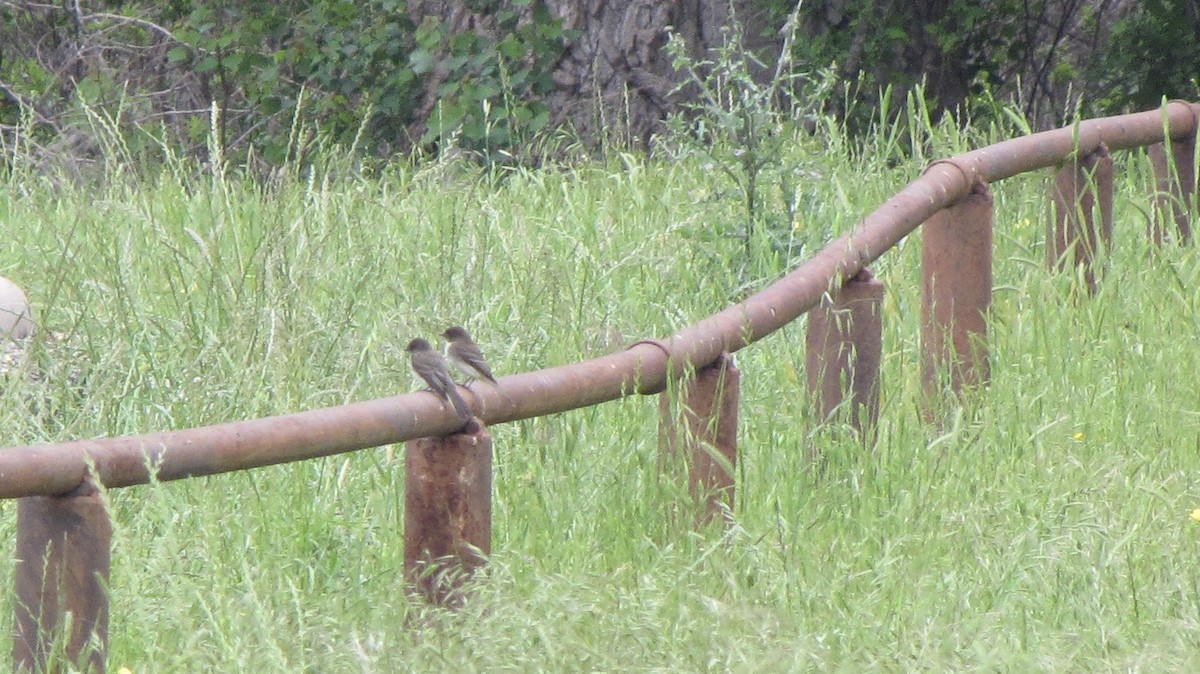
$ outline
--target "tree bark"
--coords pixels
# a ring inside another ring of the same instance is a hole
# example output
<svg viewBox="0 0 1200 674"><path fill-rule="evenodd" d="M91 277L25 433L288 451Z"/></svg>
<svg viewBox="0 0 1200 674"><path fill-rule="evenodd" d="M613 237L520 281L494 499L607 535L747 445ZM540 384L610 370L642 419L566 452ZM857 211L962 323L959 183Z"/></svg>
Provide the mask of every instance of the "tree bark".
<svg viewBox="0 0 1200 674"><path fill-rule="evenodd" d="M568 37L563 55L551 72L556 88L543 99L551 113L551 126L572 129L579 138L595 145L648 148L669 114L676 110L683 97L674 93L683 76L676 72L664 47L672 31L684 40L690 57L697 59L713 58L709 50L721 46L735 17L743 25L749 48L773 60L778 54L769 53L777 36L765 34L767 15L751 0L724 1L679 0L544 0L552 15L559 18ZM409 13L418 25L426 16L437 16L455 31L491 29L486 15L473 12L467 0L411 0ZM441 82L436 73L430 79L422 111L427 114L436 106L436 91ZM519 7L505 0L499 6L526 16L532 13L531 6Z"/></svg>

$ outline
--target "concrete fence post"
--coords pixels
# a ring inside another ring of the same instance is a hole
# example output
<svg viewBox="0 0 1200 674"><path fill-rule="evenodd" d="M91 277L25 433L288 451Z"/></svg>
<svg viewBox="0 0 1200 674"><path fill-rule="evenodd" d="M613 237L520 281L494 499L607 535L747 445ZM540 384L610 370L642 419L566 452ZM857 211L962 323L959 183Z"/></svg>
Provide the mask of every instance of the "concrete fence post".
<svg viewBox="0 0 1200 674"><path fill-rule="evenodd" d="M1089 294L1096 294L1099 257L1111 247L1113 223L1113 162L1106 146L1101 144L1095 151L1068 160L1057 172L1051 187L1050 214L1047 227L1046 258L1048 269L1059 270L1081 268Z"/></svg>
<svg viewBox="0 0 1200 674"><path fill-rule="evenodd" d="M694 500L704 502L704 508L695 518L696 527L705 525L725 511L732 512L735 504L735 471L737 459L737 433L740 374L729 354L722 354L711 364L697 371L695 376L681 382L677 395L678 407L672 406L669 391L660 395L660 453L665 460L682 456L687 460L689 490ZM672 461L664 461L664 465L670 465Z"/></svg>
<svg viewBox="0 0 1200 674"><path fill-rule="evenodd" d="M1149 146L1148 151L1156 181L1156 192L1149 234L1152 241L1158 245L1174 238L1180 244L1188 244L1192 238L1191 217L1197 210L1196 168L1195 164L1196 138L1195 134L1185 138L1170 139L1168 143L1160 143Z"/></svg>
<svg viewBox="0 0 1200 674"><path fill-rule="evenodd" d="M814 417L820 424L842 416L854 428L867 445L872 441L879 413L879 377L882 335L882 304L885 287L864 268L860 273L822 299L821 303L808 313L806 340L806 384L809 398L812 402Z"/></svg>
<svg viewBox="0 0 1200 674"><path fill-rule="evenodd" d="M107 510L95 483L89 479L71 495L57 497L30 497L18 499L16 552L13 662L15 672L61 672L78 670L94 674L104 673L108 631L108 605L107 589L110 573L111 524Z"/></svg>
<svg viewBox="0 0 1200 674"><path fill-rule="evenodd" d="M451 607L458 607L465 600L461 587L474 571L484 565L491 551L492 527L492 441L490 433L475 421L465 432L443 437L418 439L406 443L406 458L404 556L405 576L416 594L435 604Z"/></svg>
<svg viewBox="0 0 1200 674"><path fill-rule="evenodd" d="M923 289L921 315L921 337L923 383L927 400L937 400L946 389L960 396L965 390L987 384L989 373L986 319L991 300L992 280L993 200L985 183L977 181L969 194L957 203L935 214L921 227Z"/></svg>

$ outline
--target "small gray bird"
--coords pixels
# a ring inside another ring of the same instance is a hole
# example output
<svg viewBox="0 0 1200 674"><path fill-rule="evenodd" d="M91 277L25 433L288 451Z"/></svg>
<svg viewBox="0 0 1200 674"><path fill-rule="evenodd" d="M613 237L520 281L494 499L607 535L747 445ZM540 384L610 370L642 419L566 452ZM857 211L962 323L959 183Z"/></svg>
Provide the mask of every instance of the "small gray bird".
<svg viewBox="0 0 1200 674"><path fill-rule="evenodd" d="M468 383L477 379L485 379L495 384L496 380L487 364L479 347L474 343L469 335L462 327L455 326L448 328L442 335L447 341L447 358L458 370L468 377Z"/></svg>
<svg viewBox="0 0 1200 674"><path fill-rule="evenodd" d="M447 365L441 354L436 351L427 340L419 337L410 341L405 350L410 354L412 368L429 386L434 393L452 405L457 415L464 420L470 420L473 416L473 412L457 391L456 385L450 376Z"/></svg>

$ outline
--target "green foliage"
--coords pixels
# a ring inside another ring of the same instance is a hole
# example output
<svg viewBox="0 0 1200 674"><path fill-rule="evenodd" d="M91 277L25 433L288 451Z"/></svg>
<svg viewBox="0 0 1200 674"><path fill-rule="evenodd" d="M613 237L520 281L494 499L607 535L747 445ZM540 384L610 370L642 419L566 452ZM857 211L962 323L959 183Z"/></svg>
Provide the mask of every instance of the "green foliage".
<svg viewBox="0 0 1200 674"><path fill-rule="evenodd" d="M755 260L755 241L765 238L786 261L795 255L801 243L796 237L797 201L802 195L795 182L798 166L784 164L783 156L798 123L809 122L822 106L831 82L827 74L794 73L788 48L794 36L796 14L788 23L790 31L773 74L745 46L742 27L736 20L727 30L725 42L713 51L711 59L694 59L687 53L687 46L677 34L670 37L667 46L675 68L687 74L677 93L684 93L682 111L668 119L669 143L684 154L701 157L732 182L742 204L743 271L748 270ZM783 207L775 211L773 200L763 198L769 187L782 198Z"/></svg>
<svg viewBox="0 0 1200 674"><path fill-rule="evenodd" d="M808 0L801 11L810 36L794 43L795 58L802 63L833 64L845 84L844 99L832 101L833 112L844 119L853 133L865 132L873 125L880 91L893 91L893 110L898 111L904 96L920 84L934 116L957 109L960 119L990 113L989 105L976 105L979 96L1018 102L1026 115L1042 127L1067 123L1076 110L1110 112L1155 107L1162 96L1188 98L1196 96L1195 74L1200 68L1200 10L1195 0L1153 0L1137 3L1103 3L1072 0L957 0L880 3L867 0ZM780 21L791 8L790 0L764 0Z"/></svg>
<svg viewBox="0 0 1200 674"><path fill-rule="evenodd" d="M205 3L138 4L112 0L73 22L64 7L32 3L4 3L0 12L0 60L0 121L13 130L33 111L37 128L53 139L79 127L83 105L122 128L156 136L149 147L184 146L193 152L207 147L210 104L220 109L218 142L231 157L252 155L269 165L282 165L292 152L303 152L313 137L386 155L453 139L460 144L492 154L511 149L549 125L550 113L539 98L552 89L551 67L565 49L561 22L540 1L478 2L470 4L490 30L452 29L435 16L416 27L403 0L324 0L320 2L239 0ZM60 46L48 52L41 42Z"/></svg>
<svg viewBox="0 0 1200 674"><path fill-rule="evenodd" d="M838 110L854 132L868 130L875 117L873 106L884 89L901 95L924 83L929 105L935 110L960 105L963 101L954 99L961 83L965 94L978 94L1003 83L1007 65L1025 56L1020 51L1029 47L1028 37L1019 31L1031 3L1020 0L996 0L982 4L976 0L950 0L944 3L896 3L882 12L878 3L860 0L839 3L838 19L824 26L825 32L794 43L793 53L799 63L833 64L849 86ZM804 3L802 15L807 24L826 20L830 2L816 0ZM777 0L770 3L777 13L787 8L789 3Z"/></svg>
<svg viewBox="0 0 1200 674"><path fill-rule="evenodd" d="M453 141L461 146L493 157L497 151L506 151L544 129L550 121L550 112L540 97L552 90L551 67L562 55L565 42L561 22L550 14L544 3L525 0L509 8L500 3L477 3L476 11L488 10L496 28L488 31L464 31L452 35L444 21L428 16L416 30L416 47L409 56L409 65L415 76L436 77L438 103L420 140L423 144ZM531 7L531 20L525 21L515 8Z"/></svg>
<svg viewBox="0 0 1200 674"><path fill-rule="evenodd" d="M1195 100L1200 90L1200 6L1196 0L1143 0L1131 15L1120 20L1112 27L1114 48L1100 58L1087 75L1103 83L1101 94L1094 102L1098 109L1110 113L1134 109L1145 109L1157 106L1163 97Z"/></svg>
<svg viewBox="0 0 1200 674"><path fill-rule="evenodd" d="M306 114L319 122L335 141L350 144L368 116L370 138L389 147L386 135L398 135L409 121L418 90L414 72L402 65L412 45L412 27L401 1L375 0L365 3L337 0L314 3L265 3L247 0L215 4L189 4L189 12L175 18L179 27L174 34L183 42L169 50L168 59L200 77L203 89L228 112L247 104L253 113L243 118L238 132L266 122L268 133L255 135L261 156L272 165L284 162L289 144L287 121L294 116L304 90L309 107ZM239 119L228 113L224 119Z"/></svg>

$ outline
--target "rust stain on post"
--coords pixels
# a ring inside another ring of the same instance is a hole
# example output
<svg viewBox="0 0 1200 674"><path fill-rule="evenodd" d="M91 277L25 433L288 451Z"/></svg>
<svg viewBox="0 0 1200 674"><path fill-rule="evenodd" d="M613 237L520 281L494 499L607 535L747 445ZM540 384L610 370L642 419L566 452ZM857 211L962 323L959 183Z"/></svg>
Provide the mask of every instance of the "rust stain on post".
<svg viewBox="0 0 1200 674"><path fill-rule="evenodd" d="M1166 241L1177 237L1177 242L1183 244L1190 243L1192 236L1190 217L1197 210L1196 167L1194 162L1196 137L1194 132L1191 136L1171 139L1169 157L1164 143L1157 143L1149 146L1148 151L1156 179L1157 190L1149 234L1152 241L1160 245ZM1170 233L1172 223L1175 234Z"/></svg>
<svg viewBox="0 0 1200 674"><path fill-rule="evenodd" d="M980 180L965 198L931 217L922 228L922 260L923 286L921 323L923 381L927 400L933 400L946 388L958 395L989 380L986 318L991 299L992 281L993 200L986 185Z"/></svg>
<svg viewBox="0 0 1200 674"><path fill-rule="evenodd" d="M879 374L882 334L882 303L885 286L865 269L846 284L829 295L809 313L806 340L806 365L807 387L815 418L822 421L829 421L839 414L843 415L858 432L865 442L869 442L877 422L879 410Z"/></svg>
<svg viewBox="0 0 1200 674"><path fill-rule="evenodd" d="M108 632L108 598L106 593L110 572L111 523L105 506L94 484L89 479L74 495L59 497L30 497L18 499L16 555L13 662L16 672L62 672L74 668L94 674L103 674Z"/></svg>
<svg viewBox="0 0 1200 674"><path fill-rule="evenodd" d="M682 381L678 393L678 408L672 405L669 392L660 396L660 451L664 459L683 456L687 458L689 490L694 500L705 504L695 519L696 526L704 526L725 511L732 512L735 504L735 473L737 458L738 401L740 388L740 373L729 354L723 352L714 363L698 371L695 376Z"/></svg>
<svg viewBox="0 0 1200 674"><path fill-rule="evenodd" d="M1111 247L1113 222L1113 161L1106 147L1102 144L1095 151L1073 159L1057 171L1051 191L1051 217L1048 223L1046 250L1047 265L1051 270L1082 267L1085 282L1089 293L1094 295L1097 289L1097 257ZM1099 228L1096 223L1097 211L1100 219Z"/></svg>
<svg viewBox="0 0 1200 674"><path fill-rule="evenodd" d="M404 540L405 576L416 593L433 603L453 607L461 605L464 597L460 588L473 572L484 565L491 550L492 498L492 439L486 428L472 424L470 432L435 438L422 438L406 443L405 524Z"/></svg>

